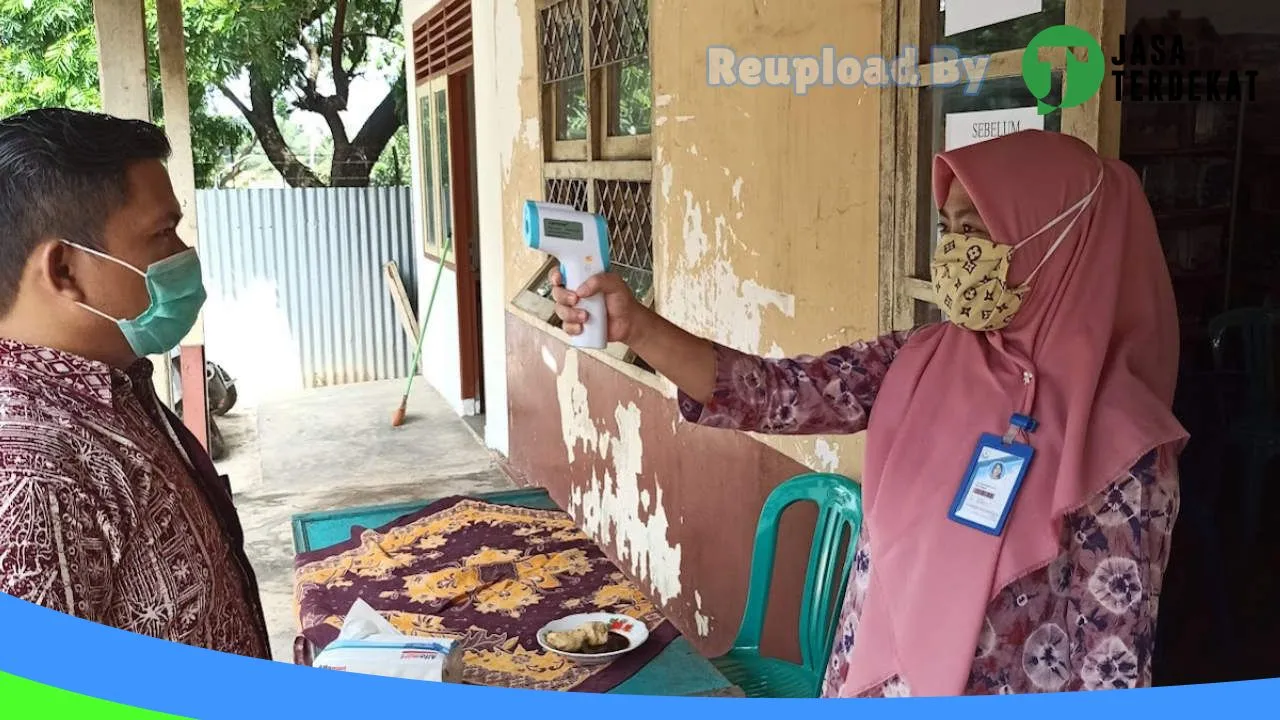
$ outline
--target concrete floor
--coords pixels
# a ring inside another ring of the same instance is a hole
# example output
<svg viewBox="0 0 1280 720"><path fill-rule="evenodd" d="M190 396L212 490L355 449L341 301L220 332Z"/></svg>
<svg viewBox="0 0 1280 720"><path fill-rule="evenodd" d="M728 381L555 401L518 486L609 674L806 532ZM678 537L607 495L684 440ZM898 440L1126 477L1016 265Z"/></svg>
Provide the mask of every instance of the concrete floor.
<svg viewBox="0 0 1280 720"><path fill-rule="evenodd" d="M389 423L403 393L403 380L318 389L287 398L265 401L258 408L234 408L228 416L216 419L230 450L218 468L230 477L250 559L257 574L275 661L292 662L292 648L297 629L293 606L293 549L291 517L297 513L384 504L509 489L513 486L475 434L425 382L415 382L405 425L393 429Z"/></svg>

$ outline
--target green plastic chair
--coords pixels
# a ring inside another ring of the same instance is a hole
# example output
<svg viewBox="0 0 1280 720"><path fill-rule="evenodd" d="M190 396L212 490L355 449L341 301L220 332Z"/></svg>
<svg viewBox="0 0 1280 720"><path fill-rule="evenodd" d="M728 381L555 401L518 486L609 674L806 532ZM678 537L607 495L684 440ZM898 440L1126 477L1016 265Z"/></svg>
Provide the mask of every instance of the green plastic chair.
<svg viewBox="0 0 1280 720"><path fill-rule="evenodd" d="M819 695L834 637L862 521L861 487L847 477L833 474L815 473L796 476L776 488L767 498L759 520L754 545L746 606L737 639L728 653L712 661L719 671L750 698L811 698ZM820 511L809 556L799 626L802 665L760 655L760 642L772 581L779 521L786 508L802 500L815 503ZM842 564L839 553L848 528L848 548Z"/></svg>

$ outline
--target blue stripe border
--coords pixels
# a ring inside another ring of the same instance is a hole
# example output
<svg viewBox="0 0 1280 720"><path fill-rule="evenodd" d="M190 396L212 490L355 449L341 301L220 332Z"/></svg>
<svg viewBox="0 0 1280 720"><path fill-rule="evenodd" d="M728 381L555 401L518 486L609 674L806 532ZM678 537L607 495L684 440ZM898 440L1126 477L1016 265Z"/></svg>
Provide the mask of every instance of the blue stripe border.
<svg viewBox="0 0 1280 720"><path fill-rule="evenodd" d="M780 713L802 713L806 720L849 720L852 711L860 718L971 718L988 720L994 715L1078 720L1082 717L1215 716L1227 709L1254 710L1261 716L1271 715L1280 698L1280 680L1114 692L968 698L850 701L671 698L543 692L435 684L335 672L245 658L170 643L87 622L0 594L0 671L84 695L201 720L279 717L404 717L406 713L436 715L448 712L520 717L599 713L611 718L646 720L700 716L715 711L735 711L740 717L773 720Z"/></svg>

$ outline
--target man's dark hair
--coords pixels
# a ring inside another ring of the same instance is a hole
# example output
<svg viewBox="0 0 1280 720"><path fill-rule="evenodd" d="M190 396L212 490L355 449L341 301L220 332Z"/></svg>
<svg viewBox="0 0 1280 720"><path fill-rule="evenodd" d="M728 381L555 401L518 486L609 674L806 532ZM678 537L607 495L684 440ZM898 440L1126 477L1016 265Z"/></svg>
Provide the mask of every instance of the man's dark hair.
<svg viewBox="0 0 1280 720"><path fill-rule="evenodd" d="M14 303L25 265L38 244L49 239L64 239L99 248L106 219L127 201L127 170L133 163L148 160L167 160L172 149L163 131L151 123L59 108L35 110L0 120L0 317L8 313Z"/></svg>

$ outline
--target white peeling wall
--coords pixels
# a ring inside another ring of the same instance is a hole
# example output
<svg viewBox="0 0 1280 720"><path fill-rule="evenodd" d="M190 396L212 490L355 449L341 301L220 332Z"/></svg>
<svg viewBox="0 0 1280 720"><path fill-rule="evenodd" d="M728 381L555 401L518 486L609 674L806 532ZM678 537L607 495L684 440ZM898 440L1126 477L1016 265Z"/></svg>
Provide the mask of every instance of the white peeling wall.
<svg viewBox="0 0 1280 720"><path fill-rule="evenodd" d="M461 415L474 413L474 408L465 405L461 397L461 358L456 277L454 271L445 266L442 272L440 262L420 256L418 303L420 327L425 336L418 370L455 412ZM436 275L440 274L439 287L430 316L426 316Z"/></svg>
<svg viewBox="0 0 1280 720"><path fill-rule="evenodd" d="M508 100L504 104L496 88L496 71L505 61L506 44L497 35L499 7L509 4L502 2L472 2L472 9L476 115L476 148L482 301L485 410L486 414L485 441L489 447L505 455L509 453L509 424L507 378L507 347L505 325L506 306L508 301L504 233L507 227L502 214L503 190L503 173L500 158L502 134L498 129L504 118L520 112L518 103ZM514 30L518 41L519 26Z"/></svg>

